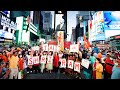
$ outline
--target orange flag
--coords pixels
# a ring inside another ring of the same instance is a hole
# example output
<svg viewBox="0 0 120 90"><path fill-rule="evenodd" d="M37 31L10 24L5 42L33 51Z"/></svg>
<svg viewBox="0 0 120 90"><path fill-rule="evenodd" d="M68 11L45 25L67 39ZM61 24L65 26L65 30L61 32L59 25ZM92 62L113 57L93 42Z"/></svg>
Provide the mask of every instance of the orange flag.
<svg viewBox="0 0 120 90"><path fill-rule="evenodd" d="M83 36L84 42L84 47L88 49L90 46L90 42L87 40L85 35Z"/></svg>

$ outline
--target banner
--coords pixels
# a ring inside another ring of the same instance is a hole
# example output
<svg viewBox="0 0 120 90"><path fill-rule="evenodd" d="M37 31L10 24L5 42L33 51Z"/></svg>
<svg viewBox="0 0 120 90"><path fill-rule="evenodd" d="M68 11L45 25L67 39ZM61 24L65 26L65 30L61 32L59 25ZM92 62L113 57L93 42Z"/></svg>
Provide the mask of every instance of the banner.
<svg viewBox="0 0 120 90"><path fill-rule="evenodd" d="M66 68L66 59L60 59L61 64L60 67L61 68Z"/></svg>
<svg viewBox="0 0 120 90"><path fill-rule="evenodd" d="M48 47L49 51L54 51L54 45L49 45Z"/></svg>
<svg viewBox="0 0 120 90"><path fill-rule="evenodd" d="M64 48L70 49L70 45L73 44L69 41L65 41L64 44Z"/></svg>
<svg viewBox="0 0 120 90"><path fill-rule="evenodd" d="M79 50L79 44L73 44L75 45L70 45L70 52L78 52Z"/></svg>
<svg viewBox="0 0 120 90"><path fill-rule="evenodd" d="M43 44L42 47L43 47L43 51L48 51L48 44Z"/></svg>
<svg viewBox="0 0 120 90"><path fill-rule="evenodd" d="M41 60L40 63L42 64L46 64L46 56L41 56Z"/></svg>
<svg viewBox="0 0 120 90"><path fill-rule="evenodd" d="M80 73L80 62L75 62L74 65L74 71L76 71Z"/></svg>
<svg viewBox="0 0 120 90"><path fill-rule="evenodd" d="M50 56L50 54L47 58L47 63L53 63L53 56Z"/></svg>
<svg viewBox="0 0 120 90"><path fill-rule="evenodd" d="M57 34L57 44L60 48L61 51L64 51L64 31L58 31Z"/></svg>
<svg viewBox="0 0 120 90"><path fill-rule="evenodd" d="M81 65L88 69L89 67L89 63L90 65L89 60L83 59L82 59L82 61Z"/></svg>
<svg viewBox="0 0 120 90"><path fill-rule="evenodd" d="M68 60L68 68L73 69L74 65L73 67L74 61L72 60Z"/></svg>
<svg viewBox="0 0 120 90"><path fill-rule="evenodd" d="M40 63L39 56L35 56L34 58L33 56L33 64L39 64Z"/></svg>

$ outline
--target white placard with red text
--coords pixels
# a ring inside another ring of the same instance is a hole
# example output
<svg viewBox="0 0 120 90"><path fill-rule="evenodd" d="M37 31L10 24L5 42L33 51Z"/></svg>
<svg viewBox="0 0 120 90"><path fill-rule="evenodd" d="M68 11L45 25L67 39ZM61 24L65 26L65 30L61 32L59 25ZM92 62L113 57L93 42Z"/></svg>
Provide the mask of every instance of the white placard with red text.
<svg viewBox="0 0 120 90"><path fill-rule="evenodd" d="M46 64L46 55L42 56L41 57L40 63L42 64Z"/></svg>
<svg viewBox="0 0 120 90"><path fill-rule="evenodd" d="M31 48L33 49L31 50L35 51L35 50L39 51L39 46L35 46Z"/></svg>
<svg viewBox="0 0 120 90"><path fill-rule="evenodd" d="M75 45L70 45L70 52L78 52L79 50L79 44L73 44Z"/></svg>
<svg viewBox="0 0 120 90"><path fill-rule="evenodd" d="M43 47L43 51L48 51L48 44L43 44L42 47Z"/></svg>
<svg viewBox="0 0 120 90"><path fill-rule="evenodd" d="M53 63L53 56L48 55L47 59L47 63Z"/></svg>
<svg viewBox="0 0 120 90"><path fill-rule="evenodd" d="M33 63L35 64L39 64L40 63L39 56L35 56L34 58L33 56Z"/></svg>
<svg viewBox="0 0 120 90"><path fill-rule="evenodd" d="M54 52L59 52L59 48L58 45L54 45Z"/></svg>
<svg viewBox="0 0 120 90"><path fill-rule="evenodd" d="M61 68L66 68L66 59L60 59L61 64L60 67Z"/></svg>
<svg viewBox="0 0 120 90"><path fill-rule="evenodd" d="M68 60L68 68L73 69L74 65L74 61L72 60Z"/></svg>
<svg viewBox="0 0 120 90"><path fill-rule="evenodd" d="M89 64L90 64L89 60L83 59L82 60L81 65L88 69L89 68Z"/></svg>
<svg viewBox="0 0 120 90"><path fill-rule="evenodd" d="M28 65L33 65L34 62L32 57L28 56Z"/></svg>
<svg viewBox="0 0 120 90"><path fill-rule="evenodd" d="M80 73L80 62L75 62L74 65L74 71L76 71Z"/></svg>
<svg viewBox="0 0 120 90"><path fill-rule="evenodd" d="M48 47L49 51L54 51L54 45L49 45Z"/></svg>

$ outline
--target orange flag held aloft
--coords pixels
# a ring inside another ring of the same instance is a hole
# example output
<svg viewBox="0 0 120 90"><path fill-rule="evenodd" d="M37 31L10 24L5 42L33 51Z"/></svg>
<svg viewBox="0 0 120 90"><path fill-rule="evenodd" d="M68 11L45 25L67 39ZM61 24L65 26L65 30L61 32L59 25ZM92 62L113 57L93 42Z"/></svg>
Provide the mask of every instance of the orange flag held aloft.
<svg viewBox="0 0 120 90"><path fill-rule="evenodd" d="M90 45L90 42L87 40L85 35L83 36L84 42L84 47L87 49L89 49Z"/></svg>

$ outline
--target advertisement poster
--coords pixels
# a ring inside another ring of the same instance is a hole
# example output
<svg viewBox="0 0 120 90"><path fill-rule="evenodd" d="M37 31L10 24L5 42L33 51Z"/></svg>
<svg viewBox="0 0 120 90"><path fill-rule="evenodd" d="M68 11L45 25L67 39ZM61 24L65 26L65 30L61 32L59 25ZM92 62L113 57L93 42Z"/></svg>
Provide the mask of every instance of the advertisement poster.
<svg viewBox="0 0 120 90"><path fill-rule="evenodd" d="M120 34L120 30L119 32L120 28L120 11L104 11L104 24L105 32L105 36L108 37Z"/></svg>
<svg viewBox="0 0 120 90"><path fill-rule="evenodd" d="M96 12L93 17L94 25L95 33L94 31L95 36L95 40L105 40L105 35L104 22L104 16L103 11L98 11L100 12Z"/></svg>
<svg viewBox="0 0 120 90"><path fill-rule="evenodd" d="M64 49L64 31L58 31L57 34L57 43L60 48L61 51L65 50Z"/></svg>

